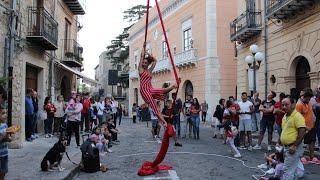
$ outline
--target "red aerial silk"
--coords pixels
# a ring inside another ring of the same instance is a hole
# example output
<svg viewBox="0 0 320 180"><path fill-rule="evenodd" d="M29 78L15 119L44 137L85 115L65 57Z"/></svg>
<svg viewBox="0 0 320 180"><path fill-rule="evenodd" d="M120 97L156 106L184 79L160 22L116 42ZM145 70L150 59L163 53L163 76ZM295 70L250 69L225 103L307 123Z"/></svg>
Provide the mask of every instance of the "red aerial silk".
<svg viewBox="0 0 320 180"><path fill-rule="evenodd" d="M156 173L157 171L162 170L167 170L172 169L172 167L167 165L159 165L164 159L166 155L169 145L169 138L173 136L175 132L173 126L169 122L163 136L161 148L155 160L153 162L145 161L141 167L138 172L138 175L143 176L151 175ZM178 87L177 86L176 94L178 94L179 87L180 83L180 79L178 76L176 68L173 59L172 55L167 36L164 25L161 12L159 6L158 2L159 1L155 0L157 9L161 24L166 43L168 48L168 52L170 60L173 70L175 79ZM144 49L145 51L145 46L147 39L148 22L149 14L149 6L150 0L147 0L147 4L146 21L145 34ZM175 106L176 97L173 97L173 107ZM173 108L172 108L170 112L169 113L169 117L171 116Z"/></svg>

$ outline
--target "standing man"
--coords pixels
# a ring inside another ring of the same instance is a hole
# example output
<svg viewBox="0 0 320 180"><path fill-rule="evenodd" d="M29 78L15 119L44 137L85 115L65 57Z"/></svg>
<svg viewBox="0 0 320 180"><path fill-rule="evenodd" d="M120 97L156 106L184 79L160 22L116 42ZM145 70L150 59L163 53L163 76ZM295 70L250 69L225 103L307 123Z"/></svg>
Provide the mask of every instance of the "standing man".
<svg viewBox="0 0 320 180"><path fill-rule="evenodd" d="M253 104L249 101L248 100L247 93L245 92L243 92L241 97L242 99L242 101L238 103L240 108L240 111L238 111L238 114L240 114L239 126L240 134L240 144L242 144L240 147L240 149L246 149L245 142L245 136L247 133L248 143L248 150L251 151L252 149L252 139L251 135L252 127L252 122L251 115L253 112Z"/></svg>
<svg viewBox="0 0 320 180"><path fill-rule="evenodd" d="M36 135L37 131L37 126L38 110L39 110L38 105L38 95L36 91L33 91L32 102L33 102L34 110L33 118L32 127L32 133L31 138L33 139L38 138L38 135Z"/></svg>
<svg viewBox="0 0 320 180"><path fill-rule="evenodd" d="M300 113L295 110L295 102L294 98L289 97L282 100L282 108L286 113L282 121L282 131L280 139L281 143L284 147L285 158L284 163L284 171L283 180L291 180L295 178L295 172L298 166L299 161L301 156L302 156L304 151L303 147L301 143L304 137L306 130L306 126L304 118Z"/></svg>
<svg viewBox="0 0 320 180"><path fill-rule="evenodd" d="M117 115L118 101L115 100L114 97L111 97L111 102L112 116L114 120L115 127L116 129L117 123Z"/></svg>
<svg viewBox="0 0 320 180"><path fill-rule="evenodd" d="M273 99L276 95L277 94L273 91L270 91L267 96L267 99L261 103L259 110L263 113L263 114L260 125L260 133L259 137L258 142L254 148L255 149L261 149L261 144L264 137L265 131L268 130L268 145L267 150L270 151L272 150L271 146L272 142L273 126L274 128L275 117L273 113L274 112L274 108L275 102Z"/></svg>
<svg viewBox="0 0 320 180"><path fill-rule="evenodd" d="M304 143L308 145L309 149L310 159L308 160L305 157L301 158L302 163L304 164L308 164L308 161L318 163L319 160L315 157L314 156L314 150L316 139L316 130L314 126L314 119L312 105L310 101L310 100L313 96L313 94L312 89L308 88L305 88L300 94L301 96L296 105L296 111L300 112L303 116L305 120L306 128L306 134L304 138Z"/></svg>
<svg viewBox="0 0 320 180"><path fill-rule="evenodd" d="M189 95L187 95L186 100L183 105L183 112L184 118L186 122L185 130L185 134L184 136L186 139L188 128L189 126L189 138L191 138L192 126L193 122L192 124L191 115L191 107L193 100L192 102L192 97Z"/></svg>
<svg viewBox="0 0 320 180"><path fill-rule="evenodd" d="M89 97L89 93L87 93L89 92L85 93L83 98L82 101L83 108L81 114L81 121L80 128L82 132L83 130L83 122L85 125L85 129L84 127L85 132L89 132L89 113L90 105L91 105Z"/></svg>
<svg viewBox="0 0 320 180"><path fill-rule="evenodd" d="M260 126L261 116L259 108L261 104L261 99L259 98L259 94L257 91L253 96L254 113L252 115L252 120L253 122L252 126L252 130L255 132L259 131Z"/></svg>
<svg viewBox="0 0 320 180"><path fill-rule="evenodd" d="M202 120L202 122L205 123L206 122L206 118L208 107L208 105L205 100L201 105L202 118L201 116Z"/></svg>
<svg viewBox="0 0 320 180"><path fill-rule="evenodd" d="M274 112L273 112L275 116L276 120L275 123L275 129L277 130L279 137L278 142L276 146L279 146L281 133L282 131L282 126L281 128L282 123L282 120L285 114L285 113L282 109L282 101L285 97L285 94L284 93L280 93L279 97L279 101L275 103L274 108Z"/></svg>
<svg viewBox="0 0 320 180"><path fill-rule="evenodd" d="M180 98L176 99L175 105L173 111L173 124L175 128L175 129L178 133L178 138L180 138L181 128L180 119L180 115L182 111L182 102ZM172 99L176 98L176 93L172 93Z"/></svg>
<svg viewBox="0 0 320 180"><path fill-rule="evenodd" d="M132 113L133 123L136 123L137 113L137 104L135 103L133 103L132 109Z"/></svg>
<svg viewBox="0 0 320 180"><path fill-rule="evenodd" d="M32 140L31 136L32 134L32 126L33 122L34 108L32 99L33 91L31 88L29 88L26 90L25 105L25 131L26 141L31 142Z"/></svg>

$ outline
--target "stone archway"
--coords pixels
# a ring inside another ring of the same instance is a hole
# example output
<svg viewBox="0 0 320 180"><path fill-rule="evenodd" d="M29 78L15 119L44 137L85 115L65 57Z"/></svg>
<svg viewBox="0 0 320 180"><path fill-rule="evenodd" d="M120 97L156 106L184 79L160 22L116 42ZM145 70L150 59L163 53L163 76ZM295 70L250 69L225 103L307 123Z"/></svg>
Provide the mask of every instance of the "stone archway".
<svg viewBox="0 0 320 180"><path fill-rule="evenodd" d="M191 81L190 80L186 80L183 85L184 95L185 100L187 96L190 95L192 98L193 96L193 85Z"/></svg>
<svg viewBox="0 0 320 180"><path fill-rule="evenodd" d="M60 94L65 98L63 99L68 99L71 95L71 89L70 85L71 83L67 76L63 76L63 77L60 84Z"/></svg>
<svg viewBox="0 0 320 180"><path fill-rule="evenodd" d="M290 71L291 77L295 77L292 79L294 83L292 84L296 90L298 92L307 87L311 87L311 83L309 73L311 72L311 68L310 63L306 57L300 55L293 59L293 60L290 66Z"/></svg>

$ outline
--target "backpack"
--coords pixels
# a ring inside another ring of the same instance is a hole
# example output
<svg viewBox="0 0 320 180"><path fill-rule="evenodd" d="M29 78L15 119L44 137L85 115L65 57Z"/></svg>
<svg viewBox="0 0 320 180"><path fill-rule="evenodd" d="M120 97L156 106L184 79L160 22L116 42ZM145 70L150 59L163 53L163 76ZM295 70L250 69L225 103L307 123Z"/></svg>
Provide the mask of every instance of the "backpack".
<svg viewBox="0 0 320 180"><path fill-rule="evenodd" d="M100 171L100 162L99 151L98 149L93 142L88 139L88 140L83 143L80 148L80 149L82 153L82 157L83 171L89 173L93 173L99 171Z"/></svg>

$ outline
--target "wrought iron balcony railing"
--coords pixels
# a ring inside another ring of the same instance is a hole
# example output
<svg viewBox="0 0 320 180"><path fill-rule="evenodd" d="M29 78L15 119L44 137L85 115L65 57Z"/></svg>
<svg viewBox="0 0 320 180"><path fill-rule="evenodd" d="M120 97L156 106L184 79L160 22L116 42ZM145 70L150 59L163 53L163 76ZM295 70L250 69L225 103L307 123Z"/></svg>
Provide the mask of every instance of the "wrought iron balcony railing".
<svg viewBox="0 0 320 180"><path fill-rule="evenodd" d="M268 18L277 19L281 19L279 20L294 18L298 15L309 9L314 5L316 0L267 0L267 6L266 10L267 14L266 17Z"/></svg>
<svg viewBox="0 0 320 180"><path fill-rule="evenodd" d="M71 39L64 39L62 40L64 45L64 48L62 52L62 59L64 63L71 67L82 67L83 56L82 58L83 49L75 40Z"/></svg>
<svg viewBox="0 0 320 180"><path fill-rule="evenodd" d="M246 12L242 14L233 21L230 24L230 37L231 41L238 41L243 42L247 41L251 38L261 33L262 28L262 24L261 11L257 12L255 12L247 10Z"/></svg>
<svg viewBox="0 0 320 180"><path fill-rule="evenodd" d="M28 19L27 34L26 39L33 44L39 45L40 46L44 48L44 50L54 50L58 49L57 43L58 41L58 24L55 20L45 9L46 8L29 7L28 10Z"/></svg>
<svg viewBox="0 0 320 180"><path fill-rule="evenodd" d="M189 50L178 53L174 55L174 62L177 68L182 67L194 65L197 61L197 49L189 49ZM154 69L153 73L157 73L161 72L170 71L171 67L171 64L167 56L165 59L162 59L158 60L158 61L155 68Z"/></svg>
<svg viewBox="0 0 320 180"><path fill-rule="evenodd" d="M84 15L85 13L86 4L86 0L63 0L64 2L75 15Z"/></svg>

